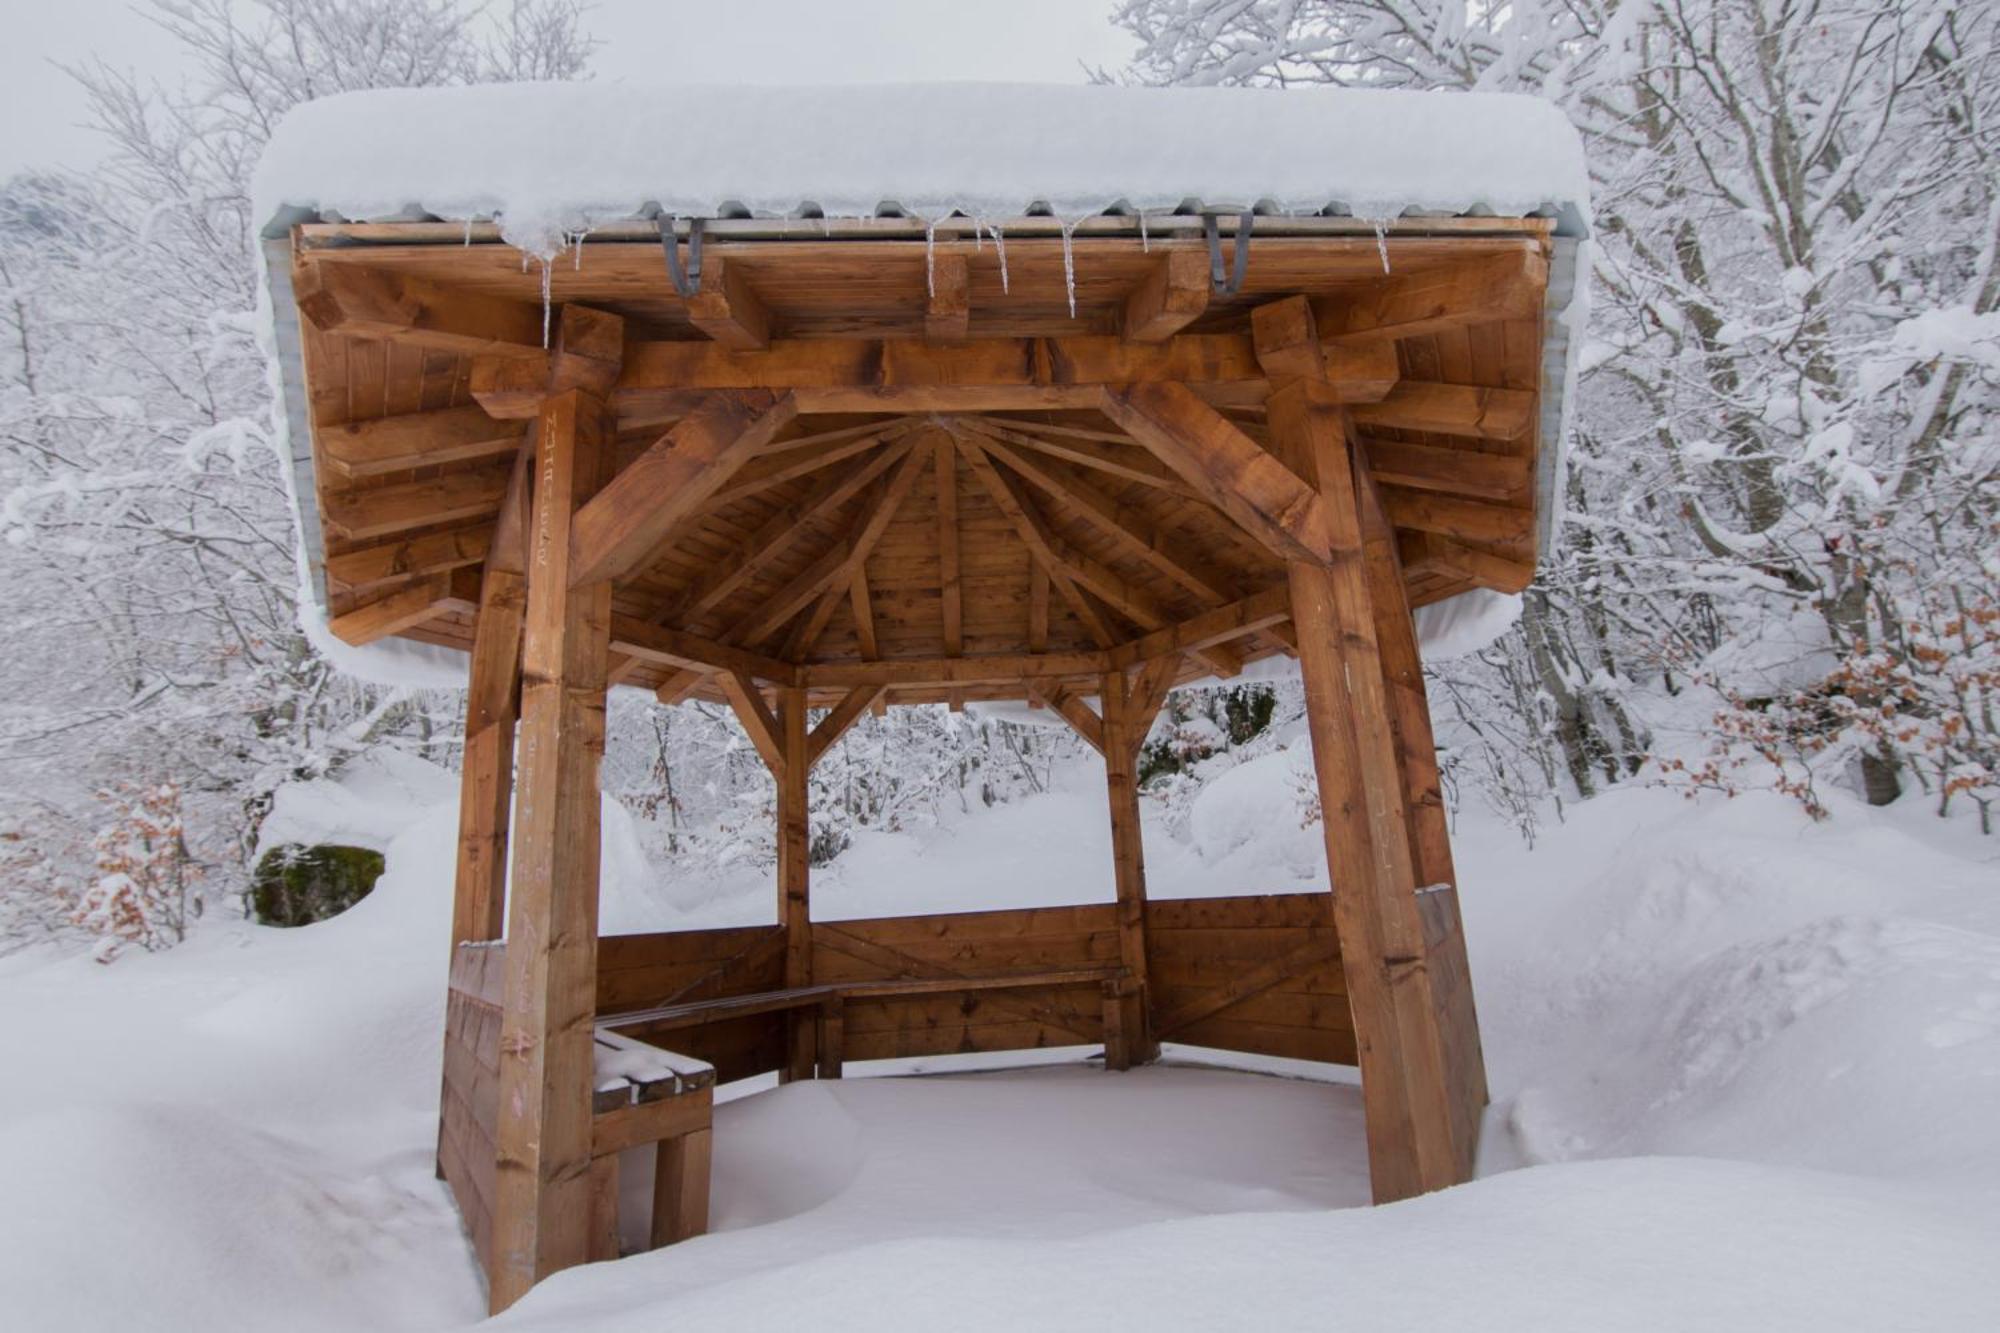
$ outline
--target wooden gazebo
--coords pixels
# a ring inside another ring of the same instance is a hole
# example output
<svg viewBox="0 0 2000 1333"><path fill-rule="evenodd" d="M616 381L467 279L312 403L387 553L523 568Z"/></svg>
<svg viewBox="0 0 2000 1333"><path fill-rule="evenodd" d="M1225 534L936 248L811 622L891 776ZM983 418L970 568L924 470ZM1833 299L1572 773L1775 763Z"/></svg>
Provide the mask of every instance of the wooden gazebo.
<svg viewBox="0 0 2000 1333"><path fill-rule="evenodd" d="M500 1310L553 1270L614 1253L618 1154L658 1142L655 1242L703 1229L710 1084L776 1070L782 1079L837 1076L844 1060L1100 1042L1111 1069L1151 1060L1163 1041L1359 1065L1375 1196L1393 1200L1469 1178L1486 1090L1412 609L1479 589L1516 593L1532 578L1548 515L1548 452L1574 246L1543 216L1422 216L1385 223L1193 205L1175 213L1008 219L641 217L604 223L554 263L528 265L494 225L411 216L373 223L288 214L266 241L314 593L333 635L353 646L400 640L464 651L470 673L439 1158ZM812 920L807 854L806 775L844 729L870 708L1022 699L1062 717L1104 757L1114 852L1108 902L1079 884L1079 906L834 923ZM776 925L599 939L599 760L612 684L729 704L777 780ZM1282 653L1302 671L1333 892L1148 902L1134 759L1169 689Z"/></svg>

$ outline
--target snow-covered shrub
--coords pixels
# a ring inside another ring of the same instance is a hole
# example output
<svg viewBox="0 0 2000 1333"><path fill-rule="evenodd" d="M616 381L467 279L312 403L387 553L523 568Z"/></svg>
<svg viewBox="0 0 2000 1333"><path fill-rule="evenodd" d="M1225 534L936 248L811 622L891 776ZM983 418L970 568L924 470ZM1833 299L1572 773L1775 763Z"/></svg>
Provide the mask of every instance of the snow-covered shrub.
<svg viewBox="0 0 2000 1333"><path fill-rule="evenodd" d="M111 962L129 944L155 952L182 941L192 920L200 916L204 907L195 887L204 873L189 852L182 815L180 789L171 781L99 792L112 817L93 838L94 877L80 892L71 911L72 922L96 938L95 955L99 962Z"/></svg>

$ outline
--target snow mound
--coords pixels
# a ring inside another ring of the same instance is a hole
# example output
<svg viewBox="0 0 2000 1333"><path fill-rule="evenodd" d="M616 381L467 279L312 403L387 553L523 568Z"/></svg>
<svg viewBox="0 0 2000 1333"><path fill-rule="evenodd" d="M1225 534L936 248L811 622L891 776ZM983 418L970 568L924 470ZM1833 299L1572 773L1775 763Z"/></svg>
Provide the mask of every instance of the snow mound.
<svg viewBox="0 0 2000 1333"><path fill-rule="evenodd" d="M395 837L440 803L457 801L458 782L454 773L416 757L384 748L375 748L350 759L335 776L281 786L274 794L272 808L260 830L259 852L284 844L337 843L383 851Z"/></svg>

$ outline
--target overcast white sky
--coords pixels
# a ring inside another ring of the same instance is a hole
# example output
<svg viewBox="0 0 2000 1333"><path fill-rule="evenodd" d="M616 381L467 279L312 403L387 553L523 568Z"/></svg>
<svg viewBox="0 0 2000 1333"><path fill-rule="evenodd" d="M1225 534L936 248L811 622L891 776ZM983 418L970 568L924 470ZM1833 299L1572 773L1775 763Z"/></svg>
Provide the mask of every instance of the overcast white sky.
<svg viewBox="0 0 2000 1333"><path fill-rule="evenodd" d="M945 79L1081 82L1084 65L1116 67L1129 55L1130 41L1106 21L1115 0L594 0L589 26L603 42L595 60L598 79L640 83L673 82L853 83ZM7 38L0 42L0 178L26 167L89 162L100 154L96 137L78 126L86 111L71 82L56 66L101 57L113 64L172 76L174 53L131 0L0 0Z"/></svg>

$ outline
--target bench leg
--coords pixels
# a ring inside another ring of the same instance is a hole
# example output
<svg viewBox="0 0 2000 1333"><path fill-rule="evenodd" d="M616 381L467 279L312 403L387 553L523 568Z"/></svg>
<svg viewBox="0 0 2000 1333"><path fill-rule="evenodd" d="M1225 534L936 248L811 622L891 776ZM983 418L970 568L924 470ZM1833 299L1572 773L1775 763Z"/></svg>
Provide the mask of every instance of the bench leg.
<svg viewBox="0 0 2000 1333"><path fill-rule="evenodd" d="M780 1070L780 1082L811 1079L815 1075L816 1065L815 1047L818 1024L816 1017L811 1012L794 1009L785 1014L787 1053L786 1065Z"/></svg>
<svg viewBox="0 0 2000 1333"><path fill-rule="evenodd" d="M620 1254L618 1231L618 1157L614 1152L591 1159L589 1171L589 1194L590 1206L588 1259L592 1262L617 1259Z"/></svg>
<svg viewBox="0 0 2000 1333"><path fill-rule="evenodd" d="M708 1226L712 1130L705 1128L658 1142L650 1242L656 1248L706 1233Z"/></svg>

